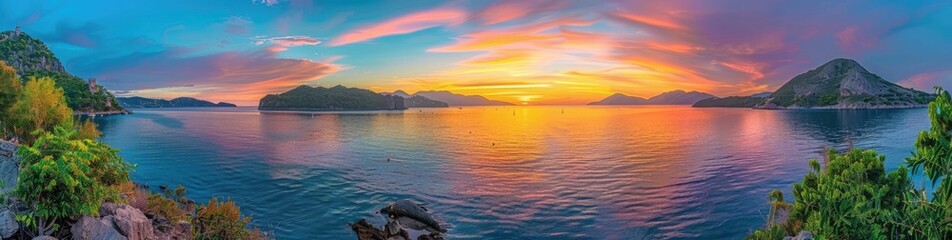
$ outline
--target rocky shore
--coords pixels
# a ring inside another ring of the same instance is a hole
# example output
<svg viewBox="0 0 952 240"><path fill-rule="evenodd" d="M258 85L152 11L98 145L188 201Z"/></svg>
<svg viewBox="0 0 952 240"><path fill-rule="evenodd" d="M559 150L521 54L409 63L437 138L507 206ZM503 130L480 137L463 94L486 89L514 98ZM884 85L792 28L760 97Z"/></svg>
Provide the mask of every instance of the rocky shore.
<svg viewBox="0 0 952 240"><path fill-rule="evenodd" d="M130 114L134 113L131 110L123 109L122 110L110 111L90 112L92 111L74 111L74 115L88 116L91 117L99 116L116 115L123 115Z"/></svg>
<svg viewBox="0 0 952 240"><path fill-rule="evenodd" d="M148 188L137 186L133 194L123 194L119 197L126 199L126 203L118 203L106 202L101 205L98 216L83 216L76 219L68 220L70 226L60 226L65 230L56 232L62 237L73 239L120 240L189 240L194 238L191 223L184 220L174 221L162 216L148 214L145 205L142 200L152 199L138 199L135 195L135 191L148 192ZM3 197L0 209L0 238L5 239L43 239L48 240L57 238L48 236L32 237L25 231L21 231L21 225L16 219L16 214L28 214L28 208L20 203L10 194L15 188L19 174L19 157L15 154L18 148L17 144L7 141L0 140L0 180L4 183L0 187L0 193ZM192 205L186 207L194 210L194 202L188 201ZM194 211L188 211L188 215L194 217Z"/></svg>

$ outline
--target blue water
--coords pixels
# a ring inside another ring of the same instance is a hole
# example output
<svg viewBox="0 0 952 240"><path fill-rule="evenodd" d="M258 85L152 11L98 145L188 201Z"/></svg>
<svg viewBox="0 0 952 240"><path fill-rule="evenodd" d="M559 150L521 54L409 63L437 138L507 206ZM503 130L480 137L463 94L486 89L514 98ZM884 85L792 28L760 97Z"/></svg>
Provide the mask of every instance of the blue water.
<svg viewBox="0 0 952 240"><path fill-rule="evenodd" d="M929 127L925 109L849 111L770 111L743 109L699 109L682 107L476 107L460 109L415 109L402 112L325 113L263 113L247 108L135 110L136 114L98 118L105 142L119 149L125 160L138 165L132 179L150 185L185 185L191 198L203 202L213 196L230 197L240 205L242 212L254 218L253 225L274 233L280 239L355 239L347 224L364 217L379 226L384 219L375 212L392 201L408 197L424 203L449 230L450 239L738 239L762 225L768 209L766 194L773 189L783 189L788 197L791 185L808 172L807 160L818 157L825 147L845 148L849 146L874 149L887 156L887 168L894 169L909 155L918 132Z"/></svg>

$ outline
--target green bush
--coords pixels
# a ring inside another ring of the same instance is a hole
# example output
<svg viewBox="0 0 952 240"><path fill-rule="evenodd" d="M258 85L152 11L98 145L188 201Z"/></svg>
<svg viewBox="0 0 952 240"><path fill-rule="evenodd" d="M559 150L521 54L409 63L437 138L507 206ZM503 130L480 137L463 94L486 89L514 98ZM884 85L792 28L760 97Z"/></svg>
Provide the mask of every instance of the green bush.
<svg viewBox="0 0 952 240"><path fill-rule="evenodd" d="M103 200L116 192L110 190L109 185L128 181L128 173L131 167L115 155L116 151L104 144L89 140L77 140L75 131L69 128L56 127L52 132L42 133L32 145L21 146L17 153L21 158L22 169L14 193L18 200L33 208L33 212L17 217L28 226L36 228L39 235L45 235L58 227L57 220L84 215L96 215Z"/></svg>
<svg viewBox="0 0 952 240"><path fill-rule="evenodd" d="M199 207L195 218L193 221L193 230L195 239L200 240L246 239L267 239L258 229L250 230L246 226L253 220L249 217L242 217L238 206L232 200L227 200L221 203L213 197L207 204Z"/></svg>
<svg viewBox="0 0 952 240"><path fill-rule="evenodd" d="M883 163L885 157L871 150L853 150L841 155L829 152L824 166L815 159L810 161L811 172L793 187L794 198L788 219L782 224L768 224L766 229L755 231L747 239L777 239L783 230L787 236L802 230L812 231L818 239L952 239L952 181L949 177L952 169L952 97L941 88L937 88L937 97L929 106L929 115L932 125L928 131L921 132L915 144L916 150L911 157L906 159L906 165L915 173L921 168L933 184L939 183L931 201L925 190L912 188L907 166L900 166L896 171L886 173ZM774 206L771 211L772 217L776 208L776 197L771 196Z"/></svg>

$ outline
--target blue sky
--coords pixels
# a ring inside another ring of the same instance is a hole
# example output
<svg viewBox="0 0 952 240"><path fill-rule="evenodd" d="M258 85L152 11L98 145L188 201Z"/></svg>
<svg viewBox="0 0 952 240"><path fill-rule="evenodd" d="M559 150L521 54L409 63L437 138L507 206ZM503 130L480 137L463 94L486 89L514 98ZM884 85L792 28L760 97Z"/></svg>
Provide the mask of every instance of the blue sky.
<svg viewBox="0 0 952 240"><path fill-rule="evenodd" d="M179 2L161 1L5 1L0 4L0 30L21 26L25 32L46 42L72 73L84 77L97 77L100 83L119 94L169 98L187 96L252 105L265 94L280 92L301 84L331 86L339 84L382 91L448 90L461 93L484 95L492 99L533 104L577 104L593 101L616 92L645 97L676 89L706 91L722 97L774 90L795 75L838 57L854 58L872 71L900 85L928 90L938 84L952 89L952 46L952 8L948 1L640 1L611 0L597 1L551 0L501 1L312 1L306 0L232 1L216 0Z"/></svg>

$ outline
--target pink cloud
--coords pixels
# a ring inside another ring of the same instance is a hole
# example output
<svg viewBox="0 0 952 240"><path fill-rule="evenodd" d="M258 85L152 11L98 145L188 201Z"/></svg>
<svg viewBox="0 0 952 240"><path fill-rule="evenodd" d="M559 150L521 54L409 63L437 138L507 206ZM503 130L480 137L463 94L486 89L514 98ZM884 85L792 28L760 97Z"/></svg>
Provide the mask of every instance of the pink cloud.
<svg viewBox="0 0 952 240"><path fill-rule="evenodd" d="M943 71L938 71L922 73L914 75L903 80L898 83L900 85L916 88L927 92L931 92L932 88L936 86L949 85L947 84L952 83L952 71L947 70ZM949 86L942 86L947 87Z"/></svg>
<svg viewBox="0 0 952 240"><path fill-rule="evenodd" d="M564 1L542 0L523 0L517 1L505 0L501 0L492 4L477 14L479 19L482 20L483 24L490 25L507 22L533 15L558 10L567 7L568 4Z"/></svg>
<svg viewBox="0 0 952 240"><path fill-rule="evenodd" d="M184 55L172 48L164 51L152 53L137 53L92 64L100 68L84 66L105 85L114 90L134 91L172 89L198 92L195 96L222 101L232 101L245 102L254 101L267 94L280 92L324 77L342 70L342 66L333 63L334 59L315 61L304 59L294 59L278 58L276 53L264 49L248 52L225 52L196 56L188 54Z"/></svg>
<svg viewBox="0 0 952 240"><path fill-rule="evenodd" d="M837 43L843 50L849 51L853 51L862 49L867 48L871 48L875 46L874 38L866 37L861 34L856 26L851 26L853 27L848 27L836 33L836 37Z"/></svg>
<svg viewBox="0 0 952 240"><path fill-rule="evenodd" d="M344 34L331 41L330 46L338 46L367 41L380 37L410 33L430 28L441 26L450 26L460 24L467 20L468 13L465 10L453 8L439 8L413 13L399 17L380 23L364 27Z"/></svg>

